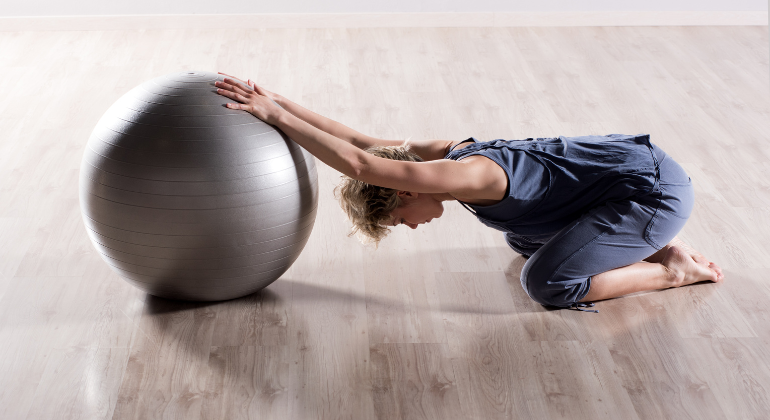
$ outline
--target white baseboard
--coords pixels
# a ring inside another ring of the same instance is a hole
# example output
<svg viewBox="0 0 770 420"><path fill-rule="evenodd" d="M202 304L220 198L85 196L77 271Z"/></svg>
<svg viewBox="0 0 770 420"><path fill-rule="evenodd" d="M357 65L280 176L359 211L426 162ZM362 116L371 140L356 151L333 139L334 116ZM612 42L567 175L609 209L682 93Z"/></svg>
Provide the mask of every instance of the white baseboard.
<svg viewBox="0 0 770 420"><path fill-rule="evenodd" d="M664 11L660 12L500 12L478 13L414 13L284 14L220 15L147 15L91 16L27 17L0 17L0 31L51 31L156 29L269 28L384 27L514 27L537 26L742 26L768 26L768 12L678 12Z"/></svg>

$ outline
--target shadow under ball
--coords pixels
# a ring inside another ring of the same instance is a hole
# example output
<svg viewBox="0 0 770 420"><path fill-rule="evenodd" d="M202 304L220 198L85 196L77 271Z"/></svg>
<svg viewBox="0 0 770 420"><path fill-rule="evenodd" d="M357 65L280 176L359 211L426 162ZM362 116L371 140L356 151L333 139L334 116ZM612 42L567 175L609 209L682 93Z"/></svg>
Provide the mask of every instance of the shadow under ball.
<svg viewBox="0 0 770 420"><path fill-rule="evenodd" d="M246 112L224 107L231 100L216 93L214 82L224 78L218 74L194 71L170 74L149 81L128 92L109 108L93 130L82 160L80 176L80 205L87 233L101 256L114 271L137 287L155 296L180 300L213 301L236 298L262 289L280 277L298 257L310 236L315 219L318 199L317 173L313 156L279 131Z"/></svg>

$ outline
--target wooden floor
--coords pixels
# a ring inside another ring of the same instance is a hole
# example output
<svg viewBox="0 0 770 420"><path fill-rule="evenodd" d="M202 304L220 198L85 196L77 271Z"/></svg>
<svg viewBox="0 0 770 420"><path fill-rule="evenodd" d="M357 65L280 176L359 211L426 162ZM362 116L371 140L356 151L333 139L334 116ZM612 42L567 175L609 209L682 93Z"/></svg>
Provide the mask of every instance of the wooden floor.
<svg viewBox="0 0 770 420"><path fill-rule="evenodd" d="M0 32L0 418L5 419L682 419L767 419L770 412L770 87L767 26L726 27L286 29ZM228 302L209 304L180 303L147 296L112 273L89 242L80 215L77 190L80 161L89 133L111 102L142 81L181 69L221 70L252 78L310 108L367 133L388 138L514 138L613 133L645 133L683 164L696 184L695 212L680 236L724 268L725 284L703 284L598 303L599 314L545 309L528 299L518 282L524 259L507 248L501 233L485 227L457 203L448 204L444 217L415 231L399 226L376 252L345 236L349 227L331 192L339 174L319 164L321 198L317 223L306 249L290 271L263 292Z"/></svg>

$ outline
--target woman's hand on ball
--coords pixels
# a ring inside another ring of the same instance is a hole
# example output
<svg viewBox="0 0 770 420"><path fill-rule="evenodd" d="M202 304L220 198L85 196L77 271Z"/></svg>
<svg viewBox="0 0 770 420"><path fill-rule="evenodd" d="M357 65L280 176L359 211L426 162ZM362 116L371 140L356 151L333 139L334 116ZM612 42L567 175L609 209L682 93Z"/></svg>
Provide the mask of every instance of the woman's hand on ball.
<svg viewBox="0 0 770 420"><path fill-rule="evenodd" d="M253 89L257 86L250 78L246 81L219 71L218 73L226 77L237 81L249 86ZM269 98L280 104L280 100L284 98L281 95L267 90L262 87L260 87L263 93Z"/></svg>
<svg viewBox="0 0 770 420"><path fill-rule="evenodd" d="M266 94L270 93L256 85L253 81L249 81L249 86L253 89L248 89L238 83L235 79L229 78L225 78L223 82L218 80L215 84L218 88L216 92L239 103L228 103L226 106L231 109L237 109L246 111L269 124L276 124L280 115L283 110L273 102L273 100Z"/></svg>

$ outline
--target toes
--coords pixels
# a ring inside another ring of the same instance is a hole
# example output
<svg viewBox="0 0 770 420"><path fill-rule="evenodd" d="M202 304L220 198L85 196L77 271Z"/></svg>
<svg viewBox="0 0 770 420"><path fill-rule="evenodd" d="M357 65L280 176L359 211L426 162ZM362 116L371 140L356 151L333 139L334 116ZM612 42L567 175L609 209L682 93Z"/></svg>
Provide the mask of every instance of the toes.
<svg viewBox="0 0 770 420"><path fill-rule="evenodd" d="M708 267L712 269L718 273L718 274L722 274L722 269L717 264L713 262L709 262L708 265Z"/></svg>
<svg viewBox="0 0 770 420"><path fill-rule="evenodd" d="M708 267L716 273L716 282L720 281L724 279L724 276L720 267L714 263L710 262Z"/></svg>

